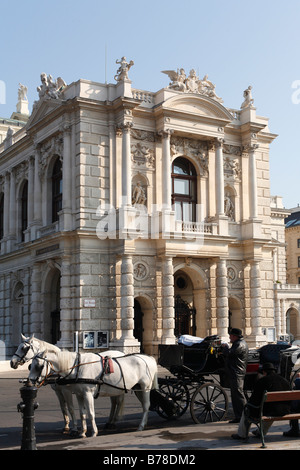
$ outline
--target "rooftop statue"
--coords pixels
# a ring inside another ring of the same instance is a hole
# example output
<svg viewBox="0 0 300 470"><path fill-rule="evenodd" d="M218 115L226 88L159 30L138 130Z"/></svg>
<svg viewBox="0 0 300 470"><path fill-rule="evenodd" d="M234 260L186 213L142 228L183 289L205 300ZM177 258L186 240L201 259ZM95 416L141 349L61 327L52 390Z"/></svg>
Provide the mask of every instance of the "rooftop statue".
<svg viewBox="0 0 300 470"><path fill-rule="evenodd" d="M244 109L249 107L253 105L254 101L254 100L252 97L252 87L250 86L243 92L244 101L241 106L241 109Z"/></svg>
<svg viewBox="0 0 300 470"><path fill-rule="evenodd" d="M53 79L51 75L47 75L43 72L40 77L41 79L41 84L37 89L39 96L40 99L44 97L55 99L61 98L60 97L61 93L64 87L65 88L66 87L66 83L64 81L61 77L58 77L56 81L54 80Z"/></svg>
<svg viewBox="0 0 300 470"><path fill-rule="evenodd" d="M121 60L116 60L116 63L121 65L117 71L117 73L114 78L115 78L116 81L121 81L128 80L128 72L130 68L134 65L134 62L132 60L128 63L126 60L126 57L122 57Z"/></svg>
<svg viewBox="0 0 300 470"><path fill-rule="evenodd" d="M177 71L171 70L162 71L162 73L168 75L171 80L171 82L168 87L168 88L187 93L192 93L201 94L209 97L221 103L224 101L221 98L217 96L215 90L215 86L212 82L208 80L208 76L206 74L202 80L197 76L194 69L191 70L187 78L183 68L180 69L177 69Z"/></svg>

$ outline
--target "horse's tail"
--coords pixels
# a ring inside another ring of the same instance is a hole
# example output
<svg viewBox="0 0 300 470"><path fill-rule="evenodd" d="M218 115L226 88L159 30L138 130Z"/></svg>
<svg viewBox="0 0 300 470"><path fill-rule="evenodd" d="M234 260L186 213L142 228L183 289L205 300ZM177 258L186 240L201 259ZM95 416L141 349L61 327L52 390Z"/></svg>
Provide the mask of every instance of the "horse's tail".
<svg viewBox="0 0 300 470"><path fill-rule="evenodd" d="M155 372L152 383L151 389L153 390L153 389L157 390L159 389L158 380L158 374L159 373Z"/></svg>

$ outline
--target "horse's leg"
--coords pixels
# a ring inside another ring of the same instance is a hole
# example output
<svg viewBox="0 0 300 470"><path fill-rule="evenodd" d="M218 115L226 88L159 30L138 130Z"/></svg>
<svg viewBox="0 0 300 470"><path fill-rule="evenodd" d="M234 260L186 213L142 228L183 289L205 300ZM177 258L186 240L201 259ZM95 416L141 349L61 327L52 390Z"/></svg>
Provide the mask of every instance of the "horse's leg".
<svg viewBox="0 0 300 470"><path fill-rule="evenodd" d="M144 430L145 426L147 425L149 408L150 408L150 392L141 390L142 391L135 391L135 393L140 402L141 402L143 410L143 414L142 419L138 428L138 432Z"/></svg>
<svg viewBox="0 0 300 470"><path fill-rule="evenodd" d="M96 437L98 434L98 429L96 425L95 419L94 402L94 390L92 389L91 391L87 391L84 395L84 399L85 407L87 411L90 421L91 419L92 433L92 437Z"/></svg>
<svg viewBox="0 0 300 470"><path fill-rule="evenodd" d="M120 394L122 395L114 396L110 397L111 403L111 408L110 415L108 421L105 426L105 429L114 429L116 428L115 424L119 416L123 409L124 399L124 394Z"/></svg>
<svg viewBox="0 0 300 470"><path fill-rule="evenodd" d="M86 436L87 429L86 420L86 413L84 399L82 395L80 394L76 394L77 399L79 407L81 420L81 425L82 429L81 430L80 437L85 438Z"/></svg>
<svg viewBox="0 0 300 470"><path fill-rule="evenodd" d="M71 417L72 425L70 431L71 434L76 434L78 433L78 429L76 416L74 408L72 392L67 386L66 386L62 388L62 393L68 408L69 413Z"/></svg>
<svg viewBox="0 0 300 470"><path fill-rule="evenodd" d="M57 385L51 385L52 388L55 392L59 401L61 410L63 415L65 425L64 423L64 426L63 433L69 433L70 430L69 425L70 421L68 413L67 405L63 395L62 391L55 386Z"/></svg>

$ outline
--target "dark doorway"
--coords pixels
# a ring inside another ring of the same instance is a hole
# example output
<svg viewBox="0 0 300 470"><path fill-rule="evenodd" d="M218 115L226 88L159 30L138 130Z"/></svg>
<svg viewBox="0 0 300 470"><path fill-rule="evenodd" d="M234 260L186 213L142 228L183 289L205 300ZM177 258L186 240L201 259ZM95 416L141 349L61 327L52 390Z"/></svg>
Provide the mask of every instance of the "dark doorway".
<svg viewBox="0 0 300 470"><path fill-rule="evenodd" d="M141 306L139 302L135 299L134 302L134 330L133 334L136 339L140 342L140 351L143 352L143 330L144 332L143 325L143 314Z"/></svg>
<svg viewBox="0 0 300 470"><path fill-rule="evenodd" d="M60 339L61 335L60 328L60 311L58 310L56 310L51 312L51 342L52 344L56 344Z"/></svg>
<svg viewBox="0 0 300 470"><path fill-rule="evenodd" d="M175 336L178 337L185 334L196 335L196 325L195 321L196 313L196 309L190 307L188 303L185 301L178 295L175 299Z"/></svg>

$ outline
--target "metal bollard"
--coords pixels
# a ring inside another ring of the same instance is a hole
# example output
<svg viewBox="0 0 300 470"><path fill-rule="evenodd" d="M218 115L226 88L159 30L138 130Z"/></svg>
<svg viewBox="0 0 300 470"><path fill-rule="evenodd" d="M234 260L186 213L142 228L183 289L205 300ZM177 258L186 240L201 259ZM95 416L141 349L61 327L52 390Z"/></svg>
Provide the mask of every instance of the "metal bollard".
<svg viewBox="0 0 300 470"><path fill-rule="evenodd" d="M19 403L17 408L19 412L21 412L23 416L23 424L22 441L21 450L37 450L36 445L35 431L34 422L34 410L38 408L38 403L34 402L37 395L37 388L33 386L31 382L28 379L20 390L21 397L23 401Z"/></svg>

